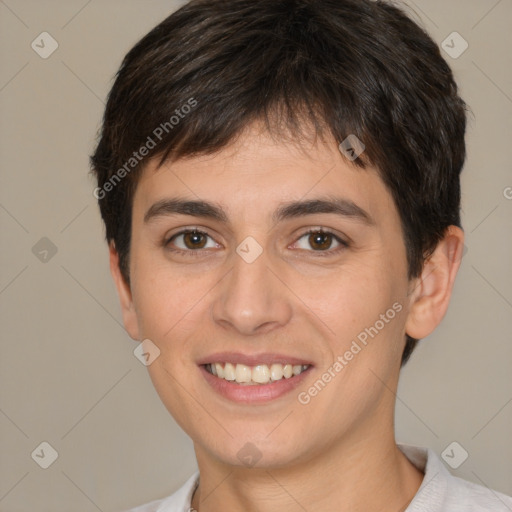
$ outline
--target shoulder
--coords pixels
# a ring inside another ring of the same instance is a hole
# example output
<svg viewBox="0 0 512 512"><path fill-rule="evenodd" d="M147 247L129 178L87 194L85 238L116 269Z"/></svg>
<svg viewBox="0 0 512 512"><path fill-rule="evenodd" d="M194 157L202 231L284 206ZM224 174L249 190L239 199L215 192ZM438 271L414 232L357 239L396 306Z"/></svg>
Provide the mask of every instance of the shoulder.
<svg viewBox="0 0 512 512"><path fill-rule="evenodd" d="M198 483L199 473L197 470L177 491L168 497L150 502L125 511L123 512L189 512L191 509L191 499L194 491Z"/></svg>
<svg viewBox="0 0 512 512"><path fill-rule="evenodd" d="M457 477L451 476L447 490L445 502L447 511L459 512L486 512L490 511L497 512L510 512L512 509L512 497L489 488Z"/></svg>
<svg viewBox="0 0 512 512"><path fill-rule="evenodd" d="M462 479L451 474L436 453L431 449L417 447L406 445L399 445L400 449L414 465L424 473L424 480L405 512L512 512L512 497L479 484Z"/></svg>

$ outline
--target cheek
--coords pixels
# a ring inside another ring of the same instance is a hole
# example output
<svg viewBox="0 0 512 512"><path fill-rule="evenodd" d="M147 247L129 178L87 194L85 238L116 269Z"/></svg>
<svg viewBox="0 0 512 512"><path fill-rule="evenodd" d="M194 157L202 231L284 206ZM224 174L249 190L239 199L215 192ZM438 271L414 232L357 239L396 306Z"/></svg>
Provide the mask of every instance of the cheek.
<svg viewBox="0 0 512 512"><path fill-rule="evenodd" d="M326 356L323 362L320 379L330 383L313 400L316 415L328 414L333 408L348 413L341 418L338 427L349 428L353 418L366 417L381 399L388 399L388 388L395 377L399 366L401 348L403 344L404 307L395 291L395 284L391 280L362 277L356 280L354 275L354 281L348 279L342 282L332 284L329 290L329 300L323 300L324 314L322 318L330 331L326 340ZM317 392L309 388L306 392Z"/></svg>
<svg viewBox="0 0 512 512"><path fill-rule="evenodd" d="M337 272L332 274L317 287L308 292L307 299L322 316L322 318L335 334L344 338L352 336L359 330L374 323L379 318L379 314L384 312L394 303L394 283L376 266L351 265L343 267Z"/></svg>
<svg viewBox="0 0 512 512"><path fill-rule="evenodd" d="M403 296L403 289L406 284L399 279L400 274L395 271L390 261L386 272L381 265L346 268L339 272L338 277L325 282L322 293L316 291L312 297L314 309L327 327L326 334L327 339L328 365L340 356L344 359L344 368L341 372L344 376L339 381L349 382L363 384L359 379L371 378L372 374L368 369L372 368L378 374L386 374L395 367L400 358L400 351L404 341L405 307Z"/></svg>
<svg viewBox="0 0 512 512"><path fill-rule="evenodd" d="M182 328L187 322L189 315L193 315L195 309L204 294L204 280L189 278L178 272L171 272L168 264L156 261L145 261L141 259L133 271L133 300L137 315L141 335L150 339L158 340L162 343L172 338L175 330Z"/></svg>

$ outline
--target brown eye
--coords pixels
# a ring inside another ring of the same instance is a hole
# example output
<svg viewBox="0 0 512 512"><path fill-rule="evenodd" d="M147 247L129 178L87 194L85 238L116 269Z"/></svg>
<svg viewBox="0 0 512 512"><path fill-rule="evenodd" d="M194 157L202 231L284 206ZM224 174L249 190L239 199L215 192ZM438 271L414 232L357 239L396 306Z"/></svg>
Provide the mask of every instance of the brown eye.
<svg viewBox="0 0 512 512"><path fill-rule="evenodd" d="M309 252L318 253L314 256L324 256L332 255L350 246L349 243L345 241L330 231L325 231L319 228L315 229L311 229L302 235L297 243L300 249L304 249ZM333 242L338 245L331 249ZM301 240L305 239L305 245Z"/></svg>
<svg viewBox="0 0 512 512"><path fill-rule="evenodd" d="M168 249L175 252L180 252L199 253L201 249L215 248L215 243L206 248L209 238L213 243L213 239L206 233L195 229L193 230L184 230L174 235L166 241L164 242L164 246Z"/></svg>
<svg viewBox="0 0 512 512"><path fill-rule="evenodd" d="M183 235L183 239L185 246L189 249L203 249L206 244L206 238L205 234L197 231L187 232Z"/></svg>
<svg viewBox="0 0 512 512"><path fill-rule="evenodd" d="M319 232L309 234L308 241L312 247L316 250L325 250L329 249L332 243L332 235L329 233Z"/></svg>

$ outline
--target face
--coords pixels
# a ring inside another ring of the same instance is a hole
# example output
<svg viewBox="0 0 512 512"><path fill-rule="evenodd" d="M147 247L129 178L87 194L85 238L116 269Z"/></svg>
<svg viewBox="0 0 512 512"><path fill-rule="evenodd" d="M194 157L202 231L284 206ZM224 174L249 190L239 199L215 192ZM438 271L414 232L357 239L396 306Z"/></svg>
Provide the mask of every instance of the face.
<svg viewBox="0 0 512 512"><path fill-rule="evenodd" d="M391 197L375 169L358 169L342 157L335 142L302 147L276 142L253 127L233 145L217 154L180 160L158 169L153 161L146 168L134 194L130 268L131 286L125 320L129 333L137 340L149 339L161 353L148 367L154 386L169 412L193 440L197 450L220 463L241 465L246 454L260 467L271 467L305 461L338 444L378 435L382 425L392 423L394 396L388 390L396 387L404 341L408 290L406 253L398 214ZM211 373L210 363L216 367L217 376Z"/></svg>

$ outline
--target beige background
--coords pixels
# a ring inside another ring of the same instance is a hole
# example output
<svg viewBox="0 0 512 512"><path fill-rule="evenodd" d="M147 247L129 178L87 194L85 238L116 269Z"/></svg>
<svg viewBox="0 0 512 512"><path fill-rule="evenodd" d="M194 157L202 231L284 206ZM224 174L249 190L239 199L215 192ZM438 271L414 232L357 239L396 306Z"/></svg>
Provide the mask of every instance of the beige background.
<svg viewBox="0 0 512 512"><path fill-rule="evenodd" d="M87 163L102 114L104 100L123 56L136 41L180 4L172 1L112 0L0 0L0 52L1 160L0 221L2 244L0 267L1 346L0 419L0 511L113 512L172 493L196 469L192 443L170 417L154 391L144 366L132 355L136 345L123 330L116 293L108 271L107 251ZM454 474L512 495L512 384L511 380L512 342L512 198L512 141L512 40L511 36L512 4L511 0L415 0L407 3L417 11L423 25L439 44L455 30L469 42L469 49L456 59L445 56L455 70L464 98L475 112L468 129L468 159L463 176L463 221L467 237L467 245L450 310L438 330L421 344L403 372L397 398L396 425L398 441L432 447L439 455L453 440L461 444L470 455ZM48 59L43 59L31 49L31 43L42 31L50 32L60 46ZM30 454L45 440L58 452L58 459L46 470L35 463ZM31 250L43 236L51 240L58 252L42 263Z"/></svg>

